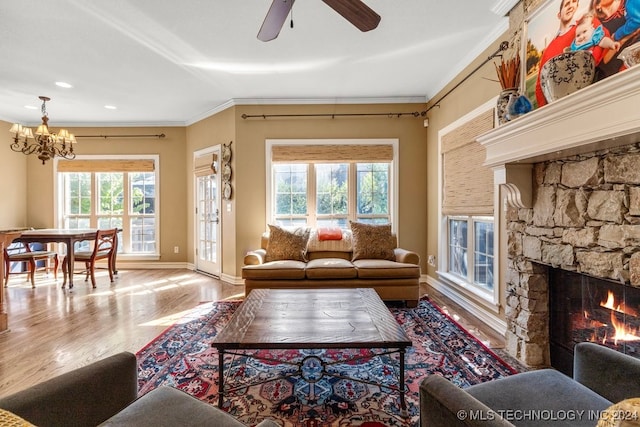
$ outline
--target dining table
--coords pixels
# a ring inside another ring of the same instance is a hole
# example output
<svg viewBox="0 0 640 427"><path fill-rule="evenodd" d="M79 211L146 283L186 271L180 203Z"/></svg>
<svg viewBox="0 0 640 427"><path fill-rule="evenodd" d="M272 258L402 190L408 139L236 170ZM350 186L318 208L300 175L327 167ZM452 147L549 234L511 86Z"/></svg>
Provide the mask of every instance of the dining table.
<svg viewBox="0 0 640 427"><path fill-rule="evenodd" d="M13 240L26 243L64 243L66 246L66 258L69 289L73 288L73 283L75 256L75 243L90 240L95 240L97 229L93 228L85 229L62 229L49 228L45 229L36 229L24 230L19 237ZM114 274L118 274L115 266L117 250L113 252L113 258ZM117 243L118 234L117 232L114 244L117 249ZM118 232L122 230L118 228Z"/></svg>

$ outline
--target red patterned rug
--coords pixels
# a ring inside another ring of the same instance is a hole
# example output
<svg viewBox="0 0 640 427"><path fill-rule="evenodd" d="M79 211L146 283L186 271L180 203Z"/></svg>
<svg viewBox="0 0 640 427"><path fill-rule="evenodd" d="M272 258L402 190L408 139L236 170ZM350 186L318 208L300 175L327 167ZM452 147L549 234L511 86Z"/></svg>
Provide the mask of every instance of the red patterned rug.
<svg viewBox="0 0 640 427"><path fill-rule="evenodd" d="M223 409L245 424L253 426L265 418L272 418L283 426L303 426L307 427L346 426L376 427L385 426L419 426L419 383L429 372L442 375L457 385L463 387L511 375L516 371L475 338L428 299L422 299L416 309L390 307L391 312L405 329L414 344L406 351L406 400L410 418L401 417L398 393L391 393L382 385L397 383L397 355L386 355L332 366L343 377L364 379L373 385L352 380L325 375L318 381L309 383L299 375L275 379L260 385L243 387L232 396L225 397ZM228 301L201 304L137 353L139 368L139 392L143 394L161 385L168 385L181 389L206 402L217 404L218 353L209 344L228 321L240 302ZM247 384L274 377L274 373L283 373L292 371L291 365L242 356L229 356L225 363L225 369L234 383ZM315 350L261 351L259 356L286 361L296 361L312 355L318 356L324 360L340 360L367 351L359 350Z"/></svg>

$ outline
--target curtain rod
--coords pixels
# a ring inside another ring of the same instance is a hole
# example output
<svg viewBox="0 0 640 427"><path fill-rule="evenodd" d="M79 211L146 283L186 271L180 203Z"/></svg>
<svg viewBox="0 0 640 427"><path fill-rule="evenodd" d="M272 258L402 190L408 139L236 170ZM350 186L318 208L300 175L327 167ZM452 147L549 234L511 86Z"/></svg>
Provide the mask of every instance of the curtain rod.
<svg viewBox="0 0 640 427"><path fill-rule="evenodd" d="M416 112L407 112L375 113L335 113L313 114L266 114L252 115L242 114L242 119L247 119L260 118L264 119L271 118L290 118L321 117L328 117L332 118L341 117L348 117L355 116L359 117L368 116L386 116L390 118L408 115L415 117L424 117L427 111L423 111L419 112L415 111Z"/></svg>
<svg viewBox="0 0 640 427"><path fill-rule="evenodd" d="M76 135L75 138L101 138L105 139L110 138L156 138L160 139L165 138L166 135L163 133L159 134L133 134L129 135L125 134L103 135Z"/></svg>
<svg viewBox="0 0 640 427"><path fill-rule="evenodd" d="M428 108L425 113L427 113L432 109L437 106L439 107L439 103L447 96L451 93L487 63L495 57L502 56L501 52L505 51L509 47L509 43L506 41L502 41L496 51L486 59L465 77L453 87L438 99L433 105Z"/></svg>

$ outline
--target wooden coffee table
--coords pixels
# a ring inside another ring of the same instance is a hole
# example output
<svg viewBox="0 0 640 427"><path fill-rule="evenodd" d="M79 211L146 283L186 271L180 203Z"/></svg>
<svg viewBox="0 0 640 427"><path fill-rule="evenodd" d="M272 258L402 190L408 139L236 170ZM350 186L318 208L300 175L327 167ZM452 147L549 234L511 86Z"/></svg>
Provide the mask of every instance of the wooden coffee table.
<svg viewBox="0 0 640 427"><path fill-rule="evenodd" d="M254 357L243 350L278 349L338 349L359 348L376 349L368 358L395 353L399 354L399 365L398 386L375 384L399 393L402 413L407 417L404 382L405 375L405 350L413 344L402 328L373 289L257 289L252 291L236 311L224 329L217 335L212 344L219 351L219 397L218 404L221 408L225 391L224 368L224 358L226 354ZM316 356L306 356L298 366L313 364L318 367L311 378L302 377L314 383L324 375L340 376L325 370L327 363ZM354 381L369 382L351 377Z"/></svg>

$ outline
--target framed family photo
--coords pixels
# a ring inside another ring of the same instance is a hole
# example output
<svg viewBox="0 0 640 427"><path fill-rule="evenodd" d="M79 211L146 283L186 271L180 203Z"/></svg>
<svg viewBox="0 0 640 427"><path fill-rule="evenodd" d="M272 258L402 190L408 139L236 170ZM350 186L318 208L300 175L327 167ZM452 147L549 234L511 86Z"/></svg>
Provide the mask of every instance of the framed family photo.
<svg viewBox="0 0 640 427"><path fill-rule="evenodd" d="M544 2L527 17L523 30L524 92L533 104L533 108L537 108L548 103L540 87L540 70L549 59L566 52L584 50L591 52L595 62L595 81L601 80L628 68L619 56L624 49L640 41L640 0L549 0Z"/></svg>

